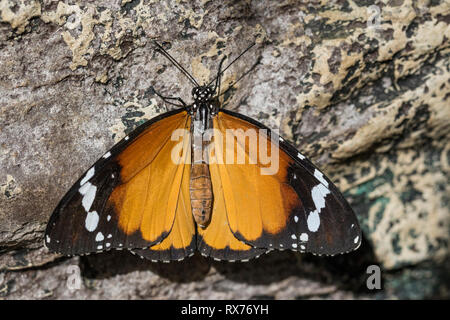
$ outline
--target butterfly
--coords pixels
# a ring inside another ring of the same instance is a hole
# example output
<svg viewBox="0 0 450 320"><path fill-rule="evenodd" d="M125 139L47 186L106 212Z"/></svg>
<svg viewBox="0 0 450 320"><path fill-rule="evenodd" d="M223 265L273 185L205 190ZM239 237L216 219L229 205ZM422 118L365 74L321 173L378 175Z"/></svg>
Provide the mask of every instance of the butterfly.
<svg viewBox="0 0 450 320"><path fill-rule="evenodd" d="M44 237L44 244L50 251L66 255L81 255L113 249L126 249L153 261L165 261L182 260L198 251L203 255L217 260L246 261L273 250L291 250L319 255L332 255L349 252L358 248L361 243L361 230L353 210L335 185L298 150L273 131L257 121L244 115L221 108L219 102L221 77L226 69L254 45L249 47L223 69L224 58L220 61L218 74L209 84L201 85L159 44L155 42L156 49L171 61L193 84L192 95L194 102L188 105L180 98L163 96L156 92L163 100L178 107L144 123L116 144L82 175L60 201L49 220Z"/></svg>

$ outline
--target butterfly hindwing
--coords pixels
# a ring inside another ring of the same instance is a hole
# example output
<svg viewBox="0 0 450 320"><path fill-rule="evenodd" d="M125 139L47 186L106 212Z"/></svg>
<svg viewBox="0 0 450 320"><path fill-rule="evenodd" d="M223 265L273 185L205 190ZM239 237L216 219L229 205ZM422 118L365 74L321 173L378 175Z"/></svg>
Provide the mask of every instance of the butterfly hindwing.
<svg viewBox="0 0 450 320"><path fill-rule="evenodd" d="M174 222L171 230L168 236L160 243L145 249L134 249L133 252L144 258L155 261L162 261L181 260L188 256L193 255L196 248L196 228L191 209L189 188L190 172L190 165L186 161L190 156L190 144L188 138L188 143L184 145L187 151L184 159L184 163L179 166L183 166L183 175L180 188L180 192L178 196Z"/></svg>
<svg viewBox="0 0 450 320"><path fill-rule="evenodd" d="M228 226L235 237L253 248L266 249L287 249L329 255L351 251L359 246L361 239L361 232L355 214L333 183L307 159L285 141L271 133L269 129L256 121L242 115L222 109L214 120L214 127L224 136L230 129L234 140L234 145L214 141L215 152L226 158L226 151L245 153L245 163L239 164L235 155L235 164L230 165L229 161L216 165L218 170L211 170L212 184L220 184L223 191L223 207L226 214ZM269 169L268 162L260 157L259 150L267 145L267 154L272 155L271 151L279 151L278 164L273 172L267 171L263 175L261 169ZM264 132L251 143L249 138L243 135L250 129L257 132ZM250 145L258 145L256 154L252 155ZM253 164L249 163L253 157Z"/></svg>
<svg viewBox="0 0 450 320"><path fill-rule="evenodd" d="M216 162L213 155L209 165L212 181L213 192L214 196L213 207L210 224L205 228L197 227L198 237L197 246L200 253L205 256L209 256L217 260L225 260L230 261L241 260L246 260L257 257L266 251L266 249L256 248L236 238L229 226L227 216L226 202L224 196L225 190L228 186L224 185L220 180L219 166Z"/></svg>
<svg viewBox="0 0 450 320"><path fill-rule="evenodd" d="M178 129L184 130L185 139L189 131L190 119L186 110L182 109L166 113L146 122L131 133L116 145L93 165L74 185L63 198L54 211L47 226L44 243L50 250L67 255L84 254L115 248L142 248L152 246L164 240L172 229L175 219L175 213L184 175L184 165L179 165L171 161L171 153L179 143L171 138L173 132ZM187 137L184 144L190 143ZM184 146L181 150L190 150Z"/></svg>

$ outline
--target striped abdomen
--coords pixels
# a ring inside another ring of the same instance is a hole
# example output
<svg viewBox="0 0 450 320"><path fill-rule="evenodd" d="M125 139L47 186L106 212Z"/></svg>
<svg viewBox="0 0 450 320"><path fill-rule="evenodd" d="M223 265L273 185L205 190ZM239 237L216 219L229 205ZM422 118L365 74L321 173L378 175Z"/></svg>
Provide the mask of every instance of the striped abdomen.
<svg viewBox="0 0 450 320"><path fill-rule="evenodd" d="M197 224L202 227L206 227L209 221L211 216L213 197L211 180L208 163L194 163L191 165L190 188L190 193L192 213Z"/></svg>

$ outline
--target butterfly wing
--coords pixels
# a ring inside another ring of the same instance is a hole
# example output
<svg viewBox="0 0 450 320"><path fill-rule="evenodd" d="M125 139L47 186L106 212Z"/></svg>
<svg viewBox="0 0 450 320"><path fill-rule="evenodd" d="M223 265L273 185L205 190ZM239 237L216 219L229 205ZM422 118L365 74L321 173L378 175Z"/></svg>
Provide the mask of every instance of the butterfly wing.
<svg viewBox="0 0 450 320"><path fill-rule="evenodd" d="M190 172L190 166L187 161L190 157L190 144L189 142L184 163L185 166L181 183L181 189L178 196L177 206L175 214L173 227L167 237L160 243L145 249L133 249L132 252L137 254L142 257L154 261L162 261L181 260L188 256L193 255L196 247L196 236L195 224L191 209L189 188Z"/></svg>
<svg viewBox="0 0 450 320"><path fill-rule="evenodd" d="M228 226L226 212L224 204L222 185L218 184L213 185L214 202L211 221L206 228L195 226L191 210L188 180L189 182L189 171L185 169L186 175L182 183L182 192L179 196L183 195L181 203L187 207L181 214L177 211L173 228L170 234L159 244L146 249L132 251L144 258L156 261L161 261L180 260L189 255L194 253L195 247L202 255L212 257L217 260L245 260L256 257L265 252L264 249L255 248L237 239L233 234ZM210 170L215 172L218 170L216 165L210 163ZM197 230L197 237L194 236Z"/></svg>
<svg viewBox="0 0 450 320"><path fill-rule="evenodd" d="M219 165L214 154L210 156L210 165L209 165L212 182L214 199L210 223L206 228L197 227L197 248L202 255L211 257L217 260L239 261L246 260L257 257L266 251L266 249L256 248L238 239L233 233L228 223L225 193L225 189L232 186L222 184L220 178Z"/></svg>
<svg viewBox="0 0 450 320"><path fill-rule="evenodd" d="M152 246L164 240L173 228L176 213L185 214L186 206L178 206L186 165L179 165L172 160L172 154L175 149L175 156L185 157L188 151L190 118L185 108L166 113L147 122L135 130L116 145L92 166L75 184L62 199L51 216L45 234L45 245L52 251L68 255L83 254L115 248L142 248ZM183 138L182 143L171 135L178 131L178 138Z"/></svg>
<svg viewBox="0 0 450 320"><path fill-rule="evenodd" d="M332 255L357 249L361 241L361 232L354 212L333 183L305 157L282 139L275 135L265 126L243 115L222 109L214 119L214 128L219 133L214 136L214 152L216 160L221 153L224 162L210 165L212 182L214 190L216 212L213 211L211 225L217 217L225 214L227 226L235 238L248 245L245 251L252 252L256 255L271 249L288 249L322 255ZM222 238L204 237L203 241L213 248L223 247ZM256 132L256 139L251 143L247 134L251 131ZM222 190L223 197L216 198L216 190ZM264 159L260 154L279 155ZM239 154L243 155L243 161L239 162ZM256 153L250 146L257 146ZM218 136L227 137L221 140ZM231 159L235 164L230 164Z"/></svg>

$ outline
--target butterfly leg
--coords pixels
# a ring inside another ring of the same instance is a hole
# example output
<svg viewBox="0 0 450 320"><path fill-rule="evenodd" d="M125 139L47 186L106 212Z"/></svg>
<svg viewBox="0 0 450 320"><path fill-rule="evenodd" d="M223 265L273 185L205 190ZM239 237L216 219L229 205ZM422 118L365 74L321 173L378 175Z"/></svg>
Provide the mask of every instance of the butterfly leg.
<svg viewBox="0 0 450 320"><path fill-rule="evenodd" d="M159 97L166 103L168 103L175 106L180 107L187 107L187 104L179 97L174 97L164 96L160 94L155 90L153 90L155 94ZM181 103L182 104L175 103L170 101L177 101Z"/></svg>

